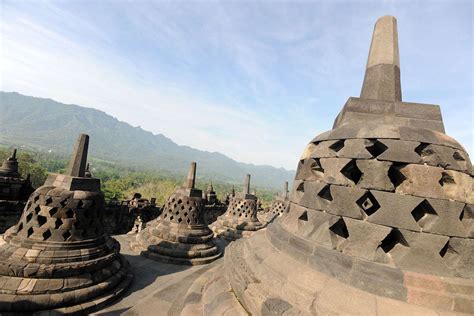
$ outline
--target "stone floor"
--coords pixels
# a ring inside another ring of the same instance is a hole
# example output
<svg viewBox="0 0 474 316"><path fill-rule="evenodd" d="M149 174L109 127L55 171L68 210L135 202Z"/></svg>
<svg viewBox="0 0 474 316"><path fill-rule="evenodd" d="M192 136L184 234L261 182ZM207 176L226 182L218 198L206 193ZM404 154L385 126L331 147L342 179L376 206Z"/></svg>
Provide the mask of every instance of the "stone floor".
<svg viewBox="0 0 474 316"><path fill-rule="evenodd" d="M223 259L223 257L210 264L198 266L185 266L169 264L154 261L141 256L133 252L129 246L129 241L136 235L115 235L114 238L120 242L121 246L121 253L129 262L135 278L128 292L116 302L107 308L97 312L93 315L161 315L160 311L166 310L168 315L178 315L183 308L185 295L192 283L206 271L219 264ZM172 293L172 296L167 297L165 293ZM220 246L223 247L226 245L221 243ZM181 293L184 295L176 295L176 293Z"/></svg>

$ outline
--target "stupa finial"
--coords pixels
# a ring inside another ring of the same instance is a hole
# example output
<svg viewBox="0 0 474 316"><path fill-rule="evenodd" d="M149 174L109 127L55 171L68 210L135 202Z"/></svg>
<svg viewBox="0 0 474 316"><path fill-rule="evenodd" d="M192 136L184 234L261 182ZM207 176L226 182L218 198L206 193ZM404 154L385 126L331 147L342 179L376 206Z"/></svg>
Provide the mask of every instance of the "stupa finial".
<svg viewBox="0 0 474 316"><path fill-rule="evenodd" d="M400 74L399 48L398 43L397 21L395 17L386 15L378 19L375 25L367 63L364 81L361 92L361 98L366 99L373 99L389 101L401 101L402 97L401 89Z"/></svg>
<svg viewBox="0 0 474 316"><path fill-rule="evenodd" d="M245 194L249 194L250 192L250 174L247 174L244 181L243 192Z"/></svg>
<svg viewBox="0 0 474 316"><path fill-rule="evenodd" d="M80 134L76 142L68 167L67 171L67 175L75 177L84 177L85 175L87 159L88 151L89 140L89 136L85 134Z"/></svg>
<svg viewBox="0 0 474 316"><path fill-rule="evenodd" d="M288 190L288 181L285 181L284 183L283 198L285 198L285 200L288 196L289 191Z"/></svg>
<svg viewBox="0 0 474 316"><path fill-rule="evenodd" d="M195 185L196 169L196 162L191 162L186 180L185 179L184 187L188 189L193 189Z"/></svg>

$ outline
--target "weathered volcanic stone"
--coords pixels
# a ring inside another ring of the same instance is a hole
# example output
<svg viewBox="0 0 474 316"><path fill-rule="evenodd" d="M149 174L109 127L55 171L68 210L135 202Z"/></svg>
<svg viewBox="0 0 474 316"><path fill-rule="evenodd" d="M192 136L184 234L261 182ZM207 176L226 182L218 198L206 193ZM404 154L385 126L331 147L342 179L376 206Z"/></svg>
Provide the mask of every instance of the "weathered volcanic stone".
<svg viewBox="0 0 474 316"><path fill-rule="evenodd" d="M203 216L203 209L204 205L202 197L202 191L194 188L196 169L196 163L192 162L189 172L183 187L177 189L167 200L160 216L155 220L151 222L137 235L136 240L131 243L132 249L151 259L169 263L191 265L206 264L220 257L222 253L217 246L214 240L213 233L205 223Z"/></svg>
<svg viewBox="0 0 474 316"><path fill-rule="evenodd" d="M22 177L19 172L18 163L16 156L17 150L14 148L12 155L4 161L0 169L0 233L4 233L7 229L17 223L20 217L26 201L30 195L34 190L30 181L29 175L25 178Z"/></svg>
<svg viewBox="0 0 474 316"><path fill-rule="evenodd" d="M402 102L396 19L386 15L376 22L360 99L350 97L336 119L332 130L315 137L305 149L299 162L289 203L289 210L263 230L246 239L230 244L224 256L224 274L238 300L249 314L384 314L388 312L406 314L474 313L474 264L472 166L467 154L461 145L445 134L440 108L436 105ZM306 288L303 281L289 277L294 270L308 280L318 280Z"/></svg>
<svg viewBox="0 0 474 316"><path fill-rule="evenodd" d="M250 190L250 176L248 173L245 178L243 193L238 194L231 200L226 213L218 217L216 221L211 226L216 236L222 237L228 240L232 241L242 237L246 237L250 235L255 231L265 227L257 218L257 199L255 195L249 194Z"/></svg>
<svg viewBox="0 0 474 316"><path fill-rule="evenodd" d="M0 311L5 312L21 312L25 313L55 311L61 313L75 312L84 314L96 310L125 291L132 279L132 275L128 272L128 262L119 254L120 246L116 241L105 234L103 229L104 199L100 189L100 180L93 178L85 178L85 168L75 168L74 165L85 166L89 137L81 134L76 145L67 174L61 175L53 174L49 176L43 185L31 194L19 222L5 233L3 244L0 248L0 284L4 285L0 295Z"/></svg>

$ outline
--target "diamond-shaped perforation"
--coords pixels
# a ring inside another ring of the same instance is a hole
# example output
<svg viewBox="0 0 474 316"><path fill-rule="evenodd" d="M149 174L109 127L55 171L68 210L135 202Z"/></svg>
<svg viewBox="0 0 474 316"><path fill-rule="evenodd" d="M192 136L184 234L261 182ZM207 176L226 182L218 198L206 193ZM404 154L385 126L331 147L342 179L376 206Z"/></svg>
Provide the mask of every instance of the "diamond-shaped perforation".
<svg viewBox="0 0 474 316"><path fill-rule="evenodd" d="M50 196L45 196L45 205L48 205L52 203L53 202L53 198Z"/></svg>
<svg viewBox="0 0 474 316"><path fill-rule="evenodd" d="M57 218L55 222L55 227L56 229L60 228L60 227L63 223L63 221L59 218Z"/></svg>
<svg viewBox="0 0 474 316"><path fill-rule="evenodd" d="M307 211L305 211L299 216L298 220L307 222L308 220L308 216Z"/></svg>
<svg viewBox="0 0 474 316"><path fill-rule="evenodd" d="M356 184L359 182L362 176L362 172L361 171L358 167L355 160L350 160L340 171L346 178L350 180Z"/></svg>
<svg viewBox="0 0 474 316"><path fill-rule="evenodd" d="M66 217L69 218L73 218L74 216L74 211L72 209L68 209L66 212Z"/></svg>
<svg viewBox="0 0 474 316"><path fill-rule="evenodd" d="M49 229L47 230L42 234L43 238L44 241L48 240L51 236L52 234L50 230Z"/></svg>
<svg viewBox="0 0 474 316"><path fill-rule="evenodd" d="M23 228L23 224L21 221L18 225L18 229L17 230L18 232L22 230Z"/></svg>
<svg viewBox="0 0 474 316"><path fill-rule="evenodd" d="M438 214L437 213L432 206L427 200L423 200L419 205L412 210L411 214L415 220L421 228L426 228L432 224L438 218Z"/></svg>
<svg viewBox="0 0 474 316"><path fill-rule="evenodd" d="M454 179L450 174L446 172L442 172L441 179L439 180L439 184L442 186L453 184L455 184L455 180Z"/></svg>
<svg viewBox="0 0 474 316"><path fill-rule="evenodd" d="M405 247L409 247L408 243L402 234L398 229L394 228L390 232L380 243L379 247L386 253L389 253L395 246L400 245Z"/></svg>
<svg viewBox="0 0 474 316"><path fill-rule="evenodd" d="M48 211L50 215L50 216L54 216L58 211L58 208L57 207L53 207Z"/></svg>
<svg viewBox="0 0 474 316"><path fill-rule="evenodd" d="M33 215L32 213L28 213L26 217L26 221L27 223L32 219Z"/></svg>
<svg viewBox="0 0 474 316"><path fill-rule="evenodd" d="M326 200L330 201L334 200L333 199L331 192L330 185L326 185L318 192L318 196Z"/></svg>
<svg viewBox="0 0 474 316"><path fill-rule="evenodd" d="M400 170L406 166L406 164L397 163L393 163L390 167L388 171L388 176L395 188L399 186L401 184L406 180L406 178Z"/></svg>
<svg viewBox="0 0 474 316"><path fill-rule="evenodd" d="M372 156L374 158L378 157L380 155L388 149L388 147L384 144L381 142L375 139L371 139L372 145L366 147L366 149Z"/></svg>
<svg viewBox="0 0 474 316"><path fill-rule="evenodd" d="M47 222L47 218L44 216L38 215L37 218L38 223L40 227L46 223Z"/></svg>
<svg viewBox="0 0 474 316"><path fill-rule="evenodd" d="M35 205L34 211L37 215L41 210L41 208L38 204L36 207Z"/></svg>
<svg viewBox="0 0 474 316"><path fill-rule="evenodd" d="M345 140L339 140L337 141L333 144L329 146L330 149L335 152L339 152L344 146Z"/></svg>
<svg viewBox="0 0 474 316"><path fill-rule="evenodd" d="M465 161L466 159L460 152L456 151L453 154L453 159L457 161Z"/></svg>
<svg viewBox="0 0 474 316"><path fill-rule="evenodd" d="M30 237L34 232L34 230L31 226L27 231L27 237Z"/></svg>
<svg viewBox="0 0 474 316"><path fill-rule="evenodd" d="M309 162L310 162L310 167L312 171L314 171L324 173L324 170L320 162L320 159L318 158L311 158Z"/></svg>
<svg viewBox="0 0 474 316"><path fill-rule="evenodd" d="M376 199L370 191L367 191L363 196L356 201L356 204L360 207L363 212L364 215L369 216L373 214L379 210L380 209L380 205Z"/></svg>
<svg viewBox="0 0 474 316"><path fill-rule="evenodd" d="M66 241L71 237L71 234L69 230L65 231L62 235L65 242Z"/></svg>
<svg viewBox="0 0 474 316"><path fill-rule="evenodd" d="M304 193L304 182L301 182L298 186L296 190L296 191Z"/></svg>
<svg viewBox="0 0 474 316"><path fill-rule="evenodd" d="M349 238L349 233L346 225L344 220L341 217L340 219L335 222L337 223L335 223L329 227L329 230L333 233L345 239Z"/></svg>

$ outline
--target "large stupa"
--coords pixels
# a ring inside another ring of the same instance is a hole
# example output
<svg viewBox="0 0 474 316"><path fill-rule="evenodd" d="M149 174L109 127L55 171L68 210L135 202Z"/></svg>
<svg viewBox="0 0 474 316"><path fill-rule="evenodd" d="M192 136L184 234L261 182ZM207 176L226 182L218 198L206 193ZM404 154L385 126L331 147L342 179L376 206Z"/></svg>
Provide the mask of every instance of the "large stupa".
<svg viewBox="0 0 474 316"><path fill-rule="evenodd" d="M85 176L89 136L81 135L76 144L66 174L51 174L42 186L31 194L18 223L6 231L0 247L0 310L1 314L18 313L31 314L35 313L48 314L85 314L96 310L115 299L126 290L132 279L127 261L119 254L120 248L119 243L104 233L103 221L104 211L104 197L100 189L100 179Z"/></svg>
<svg viewBox="0 0 474 316"><path fill-rule="evenodd" d="M209 315L226 309L224 304L233 304L234 309L254 315L339 314L384 315L474 313L474 227L472 166L465 149L454 139L446 135L439 105L402 102L397 22L393 16L383 16L375 26L360 98L350 97L335 121L333 129L314 138L304 150L299 162L289 204L289 211L272 223L268 228L229 245L226 250L223 268L212 275L202 294L206 299L203 305Z"/></svg>

